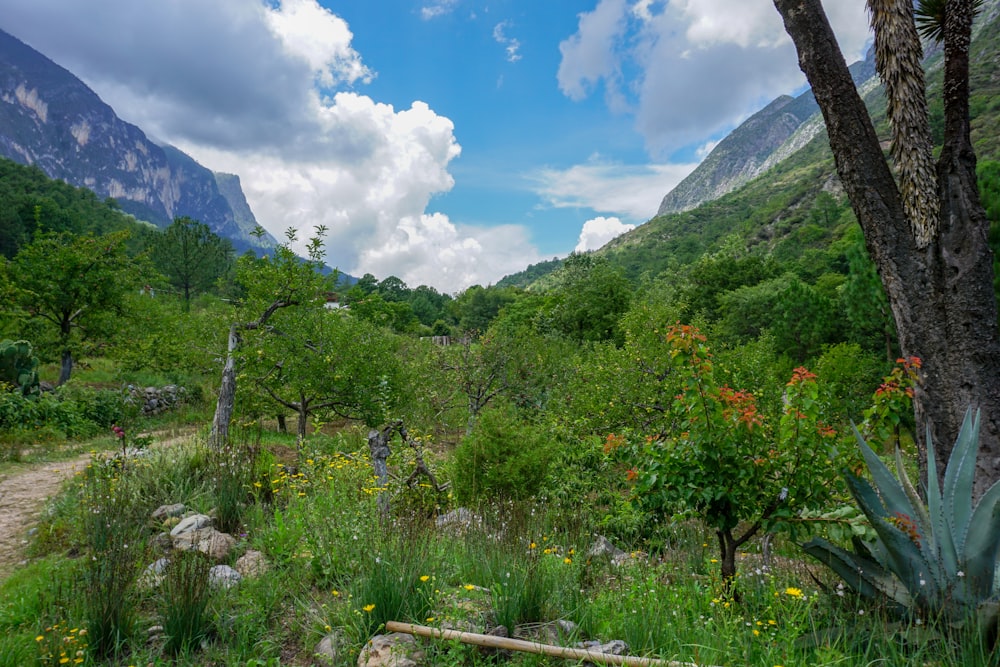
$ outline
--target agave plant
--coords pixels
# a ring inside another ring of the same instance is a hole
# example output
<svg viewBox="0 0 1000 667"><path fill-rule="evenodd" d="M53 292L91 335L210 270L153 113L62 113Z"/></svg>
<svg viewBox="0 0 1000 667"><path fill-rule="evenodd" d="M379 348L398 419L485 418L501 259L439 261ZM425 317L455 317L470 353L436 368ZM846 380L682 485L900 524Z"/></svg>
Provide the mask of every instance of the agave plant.
<svg viewBox="0 0 1000 667"><path fill-rule="evenodd" d="M928 431L927 504L922 501L906 474L898 447L895 456L896 477L855 430L859 445L875 486L851 473L844 473L850 490L878 537L870 543L854 538L854 554L818 537L803 545L805 551L833 569L852 588L865 597L885 597L922 618L939 619L958 627L975 618L981 628L995 627L1000 607L1000 580L996 576L998 549L1000 545L1000 482L994 485L973 505L972 488L979 443L980 413L969 410L965 417L945 472L943 487L938 481L933 444Z"/></svg>

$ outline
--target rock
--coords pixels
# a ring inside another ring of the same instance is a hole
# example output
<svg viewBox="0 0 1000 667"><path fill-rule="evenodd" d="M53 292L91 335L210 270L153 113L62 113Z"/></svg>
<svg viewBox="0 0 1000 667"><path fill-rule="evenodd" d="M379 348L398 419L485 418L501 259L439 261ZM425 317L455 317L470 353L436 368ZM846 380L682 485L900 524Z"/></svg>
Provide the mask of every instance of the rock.
<svg viewBox="0 0 1000 667"><path fill-rule="evenodd" d="M152 512L151 517L152 521L162 521L171 517L181 517L186 509L185 505L182 503L175 503L177 504L162 505Z"/></svg>
<svg viewBox="0 0 1000 667"><path fill-rule="evenodd" d="M457 508L437 517L435 521L437 528L447 531L461 532L480 522L481 518L466 508Z"/></svg>
<svg viewBox="0 0 1000 667"><path fill-rule="evenodd" d="M184 518L170 531L171 537L175 537L185 533L195 531L212 525L213 521L211 517L201 514L194 514Z"/></svg>
<svg viewBox="0 0 1000 667"><path fill-rule="evenodd" d="M242 580L242 576L234 569L227 565L217 565L210 568L208 577L209 585L213 587L229 589L236 585Z"/></svg>
<svg viewBox="0 0 1000 667"><path fill-rule="evenodd" d="M587 557L591 559L598 558L607 558L613 561L617 561L627 556L626 552L616 547L604 536L598 535L594 543L587 553Z"/></svg>
<svg viewBox="0 0 1000 667"><path fill-rule="evenodd" d="M623 656L628 654L628 647L627 643L621 640L614 640L604 643L594 640L577 643L575 647L596 653L599 653L618 656ZM593 663L585 660L582 664L585 667L595 667Z"/></svg>
<svg viewBox="0 0 1000 667"><path fill-rule="evenodd" d="M370 639L362 650L357 663L358 667L421 667L424 657L424 653L418 646L414 637L408 634L398 633L392 633L387 635L376 635Z"/></svg>
<svg viewBox="0 0 1000 667"><path fill-rule="evenodd" d="M165 577L165 571L171 561L167 558L161 558L148 566L139 577L137 581L139 588L147 590L158 587Z"/></svg>
<svg viewBox="0 0 1000 667"><path fill-rule="evenodd" d="M341 647L344 641L343 633L340 629L336 629L324 637L317 645L314 650L314 656L319 664L332 666L337 663L339 656Z"/></svg>
<svg viewBox="0 0 1000 667"><path fill-rule="evenodd" d="M225 560L237 542L232 536L209 527L191 532L187 532L172 538L174 548L183 551L197 550L207 555L215 561Z"/></svg>
<svg viewBox="0 0 1000 667"><path fill-rule="evenodd" d="M259 576L267 572L270 566L263 553L255 550L248 550L235 562L235 569L244 577L254 577Z"/></svg>

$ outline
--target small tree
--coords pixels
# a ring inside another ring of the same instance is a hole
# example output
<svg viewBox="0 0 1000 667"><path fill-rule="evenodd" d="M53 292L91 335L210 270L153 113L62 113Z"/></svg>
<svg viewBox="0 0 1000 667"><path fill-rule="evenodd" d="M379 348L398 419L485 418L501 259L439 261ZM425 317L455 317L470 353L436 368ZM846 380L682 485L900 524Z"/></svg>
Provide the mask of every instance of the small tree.
<svg viewBox="0 0 1000 667"><path fill-rule="evenodd" d="M246 290L246 297L239 310L239 321L231 324L229 329L226 359L223 369L216 409L209 440L215 448L226 444L236 396L238 358L245 332L265 330L276 313L285 308L314 305L322 299L331 282L320 273L323 243L321 239L326 230L320 225L308 247L309 260L304 260L295 255L290 246L296 239L296 232L290 228L286 233L287 243L278 246L271 257L258 258L246 255L240 258L237 268L237 277Z"/></svg>
<svg viewBox="0 0 1000 667"><path fill-rule="evenodd" d="M54 330L61 359L61 366L58 384L63 384L70 379L76 352L82 340L104 334L115 328L114 316L124 313L125 294L140 284L143 276L142 268L126 255L125 244L129 232L118 232L99 237L48 233L38 234L33 242L23 247L9 265L9 272L13 287L13 303L32 319L40 320Z"/></svg>
<svg viewBox="0 0 1000 667"><path fill-rule="evenodd" d="M661 511L687 513L698 517L714 530L718 539L722 577L728 586L736 572L736 555L740 547L762 532L791 527L789 520L802 510L820 508L831 498L831 481L836 480L834 430L820 421L819 392L815 376L803 368L796 369L786 388L786 402L780 415L769 417L760 411L753 393L728 387L716 380L716 368L703 336L693 326L670 326L663 337L671 367L681 387L664 413L661 428L631 446L640 463L628 474L637 481L636 495ZM614 435L608 439L609 450L626 443L626 438Z"/></svg>
<svg viewBox="0 0 1000 667"><path fill-rule="evenodd" d="M178 218L157 237L152 247L152 259L155 266L165 275L172 285L182 292L185 312L189 309L190 300L193 293L207 290L227 271L231 263L232 248L230 243L212 232L207 225L185 216Z"/></svg>

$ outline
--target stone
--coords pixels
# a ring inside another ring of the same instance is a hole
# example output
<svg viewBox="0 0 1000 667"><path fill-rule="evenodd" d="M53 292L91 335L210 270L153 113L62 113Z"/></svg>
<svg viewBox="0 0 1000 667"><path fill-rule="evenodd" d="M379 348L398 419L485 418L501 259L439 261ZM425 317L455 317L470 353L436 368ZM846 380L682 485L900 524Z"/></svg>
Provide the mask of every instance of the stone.
<svg viewBox="0 0 1000 667"><path fill-rule="evenodd" d="M151 516L152 520L157 521L162 521L171 517L181 517L186 509L185 505L182 503L175 503L177 504L163 505L154 510Z"/></svg>
<svg viewBox="0 0 1000 667"><path fill-rule="evenodd" d="M316 646L314 650L314 656L319 664L332 666L337 664L341 649L344 643L344 637L341 629L335 629L324 637Z"/></svg>
<svg viewBox="0 0 1000 667"><path fill-rule="evenodd" d="M437 528L448 531L460 532L466 530L474 524L478 524L482 519L468 509L463 507L455 509L437 517L435 521Z"/></svg>
<svg viewBox="0 0 1000 667"><path fill-rule="evenodd" d="M591 640L578 643L575 647L595 653L619 656L624 656L628 654L629 647L626 642L619 640L614 640L604 643L597 640ZM596 667L594 663L588 661L584 661L581 667Z"/></svg>
<svg viewBox="0 0 1000 667"><path fill-rule="evenodd" d="M587 557L591 559L598 558L607 558L613 561L619 560L623 557L627 556L626 552L616 547L604 536L598 535L594 543L587 553Z"/></svg>
<svg viewBox="0 0 1000 667"><path fill-rule="evenodd" d="M370 639L362 650L357 663L358 667L421 667L425 656L412 635L401 633L393 633L386 635L376 635Z"/></svg>
<svg viewBox="0 0 1000 667"><path fill-rule="evenodd" d="M234 569L227 565L217 565L212 567L209 571L208 577L209 585L215 588L221 588L228 589L239 584L243 577Z"/></svg>
<svg viewBox="0 0 1000 667"><path fill-rule="evenodd" d="M157 588L165 577L165 571L171 561L167 558L160 558L148 566L139 577L137 581L139 588L147 590Z"/></svg>
<svg viewBox="0 0 1000 667"><path fill-rule="evenodd" d="M236 540L231 535L217 531L210 527L177 535L172 538L174 548L183 551L197 550L204 553L217 562L227 559L230 552L236 544Z"/></svg>
<svg viewBox="0 0 1000 667"><path fill-rule="evenodd" d="M235 562L235 569L244 577L254 577L262 575L269 570L270 566L263 553L255 550L248 550Z"/></svg>
<svg viewBox="0 0 1000 667"><path fill-rule="evenodd" d="M195 531L212 525L213 521L211 517L201 514L194 514L184 518L170 531L171 537L175 537L185 533Z"/></svg>
<svg viewBox="0 0 1000 667"><path fill-rule="evenodd" d="M149 543L154 550L167 554L174 550L174 541L170 537L170 533L157 533Z"/></svg>

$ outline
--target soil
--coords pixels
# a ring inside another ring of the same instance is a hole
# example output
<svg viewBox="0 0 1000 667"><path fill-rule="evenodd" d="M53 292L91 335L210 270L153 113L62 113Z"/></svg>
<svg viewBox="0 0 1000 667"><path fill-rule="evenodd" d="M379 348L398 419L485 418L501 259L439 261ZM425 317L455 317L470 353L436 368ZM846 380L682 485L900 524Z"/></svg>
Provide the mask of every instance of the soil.
<svg viewBox="0 0 1000 667"><path fill-rule="evenodd" d="M10 574L16 566L24 561L29 538L28 532L38 523L39 515L48 500L59 492L64 482L72 477L75 473L84 469L91 459L89 452L72 459L35 465L0 478L0 581ZM169 446L187 439L191 435L184 435L155 443L155 447Z"/></svg>
<svg viewBox="0 0 1000 667"><path fill-rule="evenodd" d="M87 453L70 460L43 464L13 473L0 480L0 578L6 577L18 563L25 558L24 554L28 541L28 531L37 524L39 514L47 500L58 492L64 482L89 463L91 455Z"/></svg>

